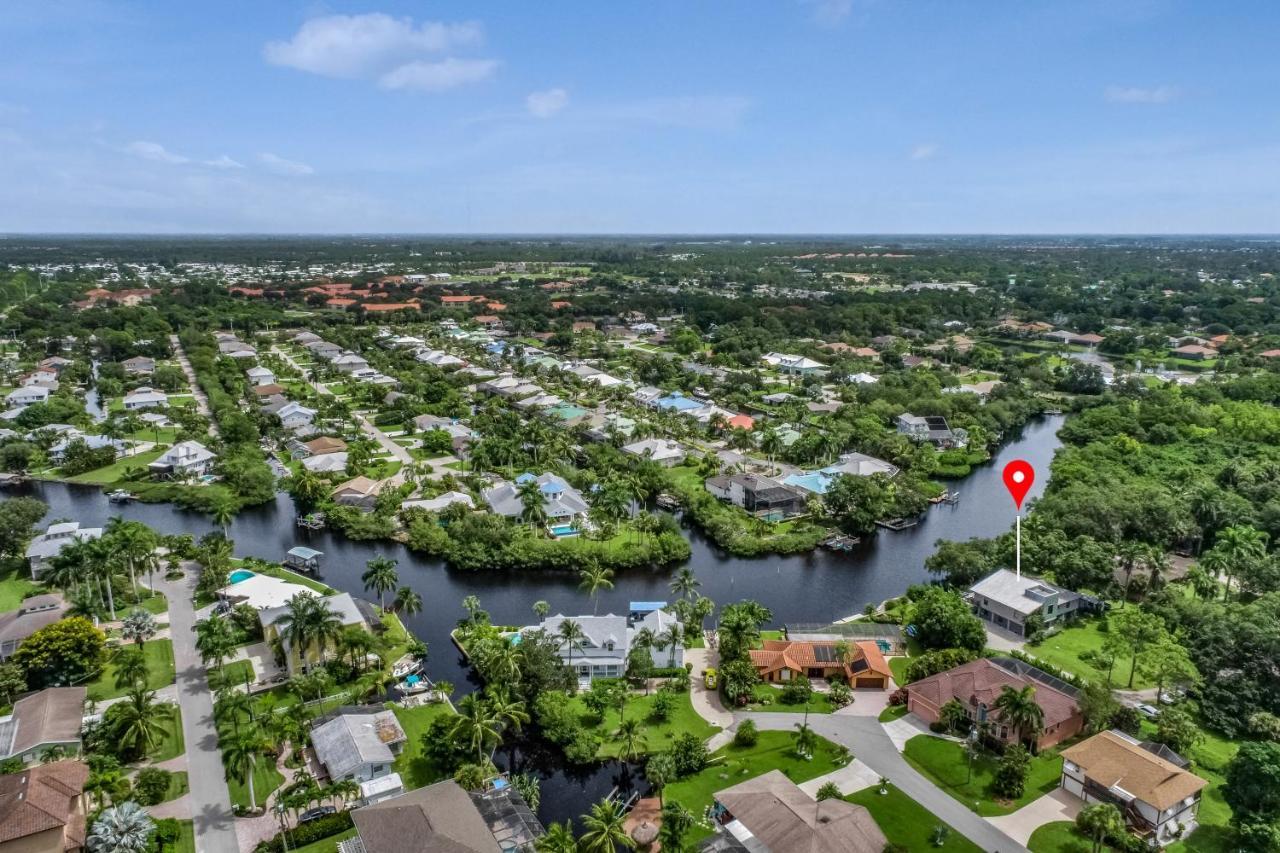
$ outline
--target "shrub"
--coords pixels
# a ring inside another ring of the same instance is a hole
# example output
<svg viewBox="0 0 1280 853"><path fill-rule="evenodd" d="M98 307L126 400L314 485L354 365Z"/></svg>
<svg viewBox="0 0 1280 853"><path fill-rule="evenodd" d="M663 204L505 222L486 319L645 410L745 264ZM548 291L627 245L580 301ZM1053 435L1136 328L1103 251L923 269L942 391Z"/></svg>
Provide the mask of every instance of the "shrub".
<svg viewBox="0 0 1280 853"><path fill-rule="evenodd" d="M134 798L142 805L155 805L163 801L164 797L168 790L172 775L169 771L154 767L146 767L139 771L134 779L133 788Z"/></svg>
<svg viewBox="0 0 1280 853"><path fill-rule="evenodd" d="M792 680L781 690L781 701L785 704L789 704L796 705L803 704L809 700L812 693L812 689L809 683L804 680Z"/></svg>
<svg viewBox="0 0 1280 853"><path fill-rule="evenodd" d="M819 801L831 799L840 799L842 795L837 785L833 782L826 782L818 790L815 798Z"/></svg>
<svg viewBox="0 0 1280 853"><path fill-rule="evenodd" d="M733 740L733 744L738 747L747 748L754 747L758 741L758 728L754 721L749 719L741 722L736 729Z"/></svg>
<svg viewBox="0 0 1280 853"><path fill-rule="evenodd" d="M904 678L910 683L953 668L976 659L977 654L971 650L954 648L934 651L908 660Z"/></svg>
<svg viewBox="0 0 1280 853"><path fill-rule="evenodd" d="M670 749L678 777L685 777L698 772L705 768L709 757L705 744L698 736L688 732L683 732L675 738Z"/></svg>
<svg viewBox="0 0 1280 853"><path fill-rule="evenodd" d="M836 682L831 685L829 696L832 705L838 708L848 705L853 699L852 693L849 687L843 682Z"/></svg>
<svg viewBox="0 0 1280 853"><path fill-rule="evenodd" d="M668 720L674 711L677 700L676 696L673 692L666 690L660 690L654 698L651 713L651 717L660 722Z"/></svg>
<svg viewBox="0 0 1280 853"><path fill-rule="evenodd" d="M908 691L904 688L900 687L892 692L889 697L888 701L891 706L898 706L907 704L908 698Z"/></svg>
<svg viewBox="0 0 1280 853"><path fill-rule="evenodd" d="M1026 779L1030 771L1030 755L1023 746L1015 744L1007 748L1000 762L994 782L995 792L1008 799L1015 799L1022 796L1025 790Z"/></svg>

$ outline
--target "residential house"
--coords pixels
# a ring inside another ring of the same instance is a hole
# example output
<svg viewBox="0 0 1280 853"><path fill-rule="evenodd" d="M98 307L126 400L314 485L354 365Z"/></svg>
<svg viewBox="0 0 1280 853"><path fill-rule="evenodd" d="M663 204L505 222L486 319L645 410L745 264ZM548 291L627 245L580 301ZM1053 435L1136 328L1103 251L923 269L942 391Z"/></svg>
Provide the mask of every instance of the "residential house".
<svg viewBox="0 0 1280 853"><path fill-rule="evenodd" d="M73 542L81 542L99 538L103 532L103 528L82 528L79 522L70 521L56 523L49 526L44 533L34 537L29 544L25 553L34 580L38 581L53 559L57 557L65 547Z"/></svg>
<svg viewBox="0 0 1280 853"><path fill-rule="evenodd" d="M14 407L23 407L46 402L51 394L50 389L39 386L23 386L15 389L7 394L6 399L9 406Z"/></svg>
<svg viewBox="0 0 1280 853"><path fill-rule="evenodd" d="M163 408L168 406L168 397L165 392L143 386L132 391L123 398L123 406L126 411L134 411L152 408Z"/></svg>
<svg viewBox="0 0 1280 853"><path fill-rule="evenodd" d="M518 476L514 482L501 481L491 488L484 491L483 498L494 513L510 518L519 518L525 513L525 507L520 495L519 486L531 481L536 482L543 497L542 509L550 525L562 525L585 520L589 506L582 494L557 474L547 472L536 476L530 473L524 473Z"/></svg>
<svg viewBox="0 0 1280 853"><path fill-rule="evenodd" d="M1218 357L1218 352L1213 348L1196 344L1189 344L1177 347L1171 350L1171 354L1176 357L1192 360L1201 361L1209 360Z"/></svg>
<svg viewBox="0 0 1280 853"><path fill-rule="evenodd" d="M163 479L186 479L204 476L210 473L216 461L216 455L201 443L191 440L177 443L154 461L149 464L148 468L152 476Z"/></svg>
<svg viewBox="0 0 1280 853"><path fill-rule="evenodd" d="M1061 787L1088 803L1109 803L1118 808L1132 830L1149 843L1164 846L1195 831L1202 792L1208 782L1185 769L1186 762L1162 744L1142 742L1120 731L1111 730L1102 732L1063 751Z"/></svg>
<svg viewBox="0 0 1280 853"><path fill-rule="evenodd" d="M246 375L252 385L258 387L268 385L274 385L276 382L275 374L270 369L260 366L255 366L246 370Z"/></svg>
<svg viewBox="0 0 1280 853"><path fill-rule="evenodd" d="M368 370L369 366L368 362L363 357L351 352L345 352L332 359L331 363L334 368L340 372L345 373L353 373L357 371Z"/></svg>
<svg viewBox="0 0 1280 853"><path fill-rule="evenodd" d="M115 458L119 459L127 453L128 446L124 441L101 435L76 435L72 434L65 437L50 447L48 452L49 460L53 465L61 465L64 461L68 450L74 445L78 443L84 444L89 450L98 450L109 447L113 449Z"/></svg>
<svg viewBox="0 0 1280 853"><path fill-rule="evenodd" d="M309 457L342 452L348 448L346 442L341 438L322 436L306 442L291 438L286 444L293 459L304 459Z"/></svg>
<svg viewBox="0 0 1280 853"><path fill-rule="evenodd" d="M452 419L429 415L420 415L413 419L414 428L422 432L443 431L450 436L452 449L455 454L462 455L476 438L476 433L466 426Z"/></svg>
<svg viewBox="0 0 1280 853"><path fill-rule="evenodd" d="M69 610L67 603L60 594L41 594L25 598L17 609L0 614L0 661L8 659L25 639L40 629L61 620Z"/></svg>
<svg viewBox="0 0 1280 853"><path fill-rule="evenodd" d="M40 361L37 366L41 369L51 370L60 375L63 370L73 364L73 361L59 356L51 356Z"/></svg>
<svg viewBox="0 0 1280 853"><path fill-rule="evenodd" d="M809 375L819 373L826 367L820 362L803 356L771 352L761 358L768 365L781 373L795 375Z"/></svg>
<svg viewBox="0 0 1280 853"><path fill-rule="evenodd" d="M869 476L877 474L892 478L898 474L900 469L890 463L855 451L841 456L837 462L820 470L789 475L783 480L783 484L814 494L824 495L838 476Z"/></svg>
<svg viewBox="0 0 1280 853"><path fill-rule="evenodd" d="M734 504L756 515L774 517L803 513L807 497L804 491L760 475L736 473L709 478L705 483L706 489L716 497Z"/></svg>
<svg viewBox="0 0 1280 853"><path fill-rule="evenodd" d="M15 758L25 763L39 760L43 752L50 748L59 748L70 754L78 753L81 747L81 735L87 689L83 686L73 687L51 687L26 696L16 701L10 714L0 719L0 757L6 760Z"/></svg>
<svg viewBox="0 0 1280 853"><path fill-rule="evenodd" d="M257 385L252 387L252 392L259 401L274 397L278 397L284 399L283 395L287 392L288 389L278 384L274 384Z"/></svg>
<svg viewBox="0 0 1280 853"><path fill-rule="evenodd" d="M0 853L78 853L85 849L86 825L83 792L90 773L88 766L80 761L63 760L0 776Z"/></svg>
<svg viewBox="0 0 1280 853"><path fill-rule="evenodd" d="M311 730L311 740L317 760L324 769L330 782L351 781L358 783L364 803L372 803L403 793L404 789L400 775L393 770L393 764L408 739L393 712L380 706L341 708L316 721Z"/></svg>
<svg viewBox="0 0 1280 853"><path fill-rule="evenodd" d="M143 356L136 356L125 360L121 363L125 373L128 375L138 375L149 376L154 372L156 365L155 360L151 358Z"/></svg>
<svg viewBox="0 0 1280 853"><path fill-rule="evenodd" d="M1004 383L998 380L987 380L975 383L965 383L958 386L943 388L943 393L950 394L971 393L978 397L981 402L985 403L995 389Z"/></svg>
<svg viewBox="0 0 1280 853"><path fill-rule="evenodd" d="M535 840L544 834L543 828L513 785L508 784L487 790L469 793L452 780L445 780L354 810L351 814L357 833L355 837L338 843L338 853L402 853L408 849L449 853L534 853Z"/></svg>
<svg viewBox="0 0 1280 853"><path fill-rule="evenodd" d="M338 473L345 472L348 466L349 454L345 451L339 451L308 456L302 459L301 464L307 470L313 473Z"/></svg>
<svg viewBox="0 0 1280 853"><path fill-rule="evenodd" d="M681 464L686 458L686 449L679 443L669 439L659 438L650 438L625 445L620 449L626 454L652 461L663 467L670 467Z"/></svg>
<svg viewBox="0 0 1280 853"><path fill-rule="evenodd" d="M980 658L973 661L907 685L908 711L928 723L939 721L942 707L954 699L960 704L973 724L985 730L986 736L1004 743L1017 743L1019 733L1001 722L995 703L1006 687L1017 690L1033 686L1035 699L1043 714L1043 730L1036 739L1036 749L1046 749L1083 731L1084 719L1075 689L1032 666L1010 658Z"/></svg>
<svg viewBox="0 0 1280 853"><path fill-rule="evenodd" d="M694 414L708 409L710 404L686 397L678 392L666 396L652 400L649 404L652 408L684 414Z"/></svg>
<svg viewBox="0 0 1280 853"><path fill-rule="evenodd" d="M1006 569L999 569L971 586L966 595L974 613L984 620L1020 636L1028 636L1027 622L1035 617L1046 627L1094 606L1092 600L1079 594L1026 574L1021 575Z"/></svg>
<svg viewBox="0 0 1280 853"><path fill-rule="evenodd" d="M18 384L23 387L41 387L49 389L52 392L57 391L60 386L57 373L51 370L43 369L38 369L23 376Z"/></svg>
<svg viewBox="0 0 1280 853"><path fill-rule="evenodd" d="M581 686L586 687L594 679L623 677L626 673L627 662L637 633L646 629L659 641L648 649L654 667L682 667L684 660L684 639L673 646L663 640L679 620L665 609L665 602L647 603L633 603L629 616L609 614L602 616L567 616L560 614L548 617L538 624L520 628L521 635L539 633L554 640L565 621L581 626L585 638L579 646L561 645L558 654L568 667L573 669Z"/></svg>
<svg viewBox="0 0 1280 853"><path fill-rule="evenodd" d="M281 605L259 609L259 619L264 631L264 641L270 645L278 638L284 648L286 668L290 676L300 672L305 672L334 654L333 643L326 643L322 649L317 643L311 642L304 648L295 647L287 636L281 631L280 622L289 612L288 601ZM379 622L376 612L369 604L357 600L347 592L321 598L331 612L337 615L340 628L355 627L368 631L370 626ZM294 594L315 595L307 588L305 593L299 592Z"/></svg>
<svg viewBox="0 0 1280 853"><path fill-rule="evenodd" d="M943 448L963 448L968 444L968 431L961 428L952 429L944 416L919 416L905 412L896 418L897 432L916 441L927 441Z"/></svg>
<svg viewBox="0 0 1280 853"><path fill-rule="evenodd" d="M296 402L289 402L274 413L280 419L283 429L293 431L311 426L318 411Z"/></svg>
<svg viewBox="0 0 1280 853"><path fill-rule="evenodd" d="M762 649L750 649L750 659L763 681L770 683L784 683L799 679L829 679L840 676L850 687L884 689L890 686L892 673L879 647L872 641L848 641L849 654L847 660L841 660L836 643L832 641L765 640Z"/></svg>
<svg viewBox="0 0 1280 853"><path fill-rule="evenodd" d="M340 505L357 507L370 512L375 508L377 499L381 492L391 482L386 480L376 481L364 476L357 476L337 486L331 493L331 498Z"/></svg>
<svg viewBox="0 0 1280 853"><path fill-rule="evenodd" d="M454 491L449 491L433 498L404 500L401 505L401 510L418 509L430 512L440 512L454 504L461 504L472 510L475 506L474 501L470 495L462 492Z"/></svg>
<svg viewBox="0 0 1280 853"><path fill-rule="evenodd" d="M889 847L886 837L866 808L837 798L816 801L779 770L772 770L714 794L711 816L717 833L702 843L698 849L718 853L748 851L752 853L881 853Z"/></svg>

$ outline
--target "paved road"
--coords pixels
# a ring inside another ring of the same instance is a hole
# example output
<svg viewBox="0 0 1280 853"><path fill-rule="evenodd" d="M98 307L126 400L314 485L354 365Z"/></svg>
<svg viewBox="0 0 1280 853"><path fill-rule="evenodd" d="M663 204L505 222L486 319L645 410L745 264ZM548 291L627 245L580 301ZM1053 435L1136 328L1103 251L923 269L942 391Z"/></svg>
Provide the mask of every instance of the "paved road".
<svg viewBox="0 0 1280 853"><path fill-rule="evenodd" d="M211 434L218 435L218 428L214 420L207 396L199 384L196 374L183 348L177 335L171 335L169 340L177 360L187 378L190 387L197 406L197 411L209 421Z"/></svg>
<svg viewBox="0 0 1280 853"><path fill-rule="evenodd" d="M193 812L196 846L200 853L238 853L239 846L214 723L212 701L204 667L195 648L193 595L198 567L190 563L185 566L188 576L171 582L156 576L155 587L167 596L177 676L178 698L181 709L189 772L190 796Z"/></svg>
<svg viewBox="0 0 1280 853"><path fill-rule="evenodd" d="M809 715L809 722L816 733L848 748L856 758L876 773L889 779L898 789L988 853L1026 853L1024 846L938 788L904 760L876 718L839 715ZM795 724L803 720L802 714L764 712L737 715L739 719L751 718L761 730L792 730Z"/></svg>

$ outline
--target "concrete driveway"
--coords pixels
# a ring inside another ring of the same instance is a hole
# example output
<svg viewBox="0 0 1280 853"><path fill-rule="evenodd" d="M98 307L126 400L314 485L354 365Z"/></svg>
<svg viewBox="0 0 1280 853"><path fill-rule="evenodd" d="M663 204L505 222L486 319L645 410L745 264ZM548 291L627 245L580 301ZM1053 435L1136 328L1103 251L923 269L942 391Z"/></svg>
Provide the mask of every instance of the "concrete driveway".
<svg viewBox="0 0 1280 853"><path fill-rule="evenodd" d="M987 818L988 821L1010 837L1025 845L1034 831L1041 826L1048 823L1064 821L1074 821L1078 813L1083 806L1083 802L1063 789L1059 788L1008 815Z"/></svg>
<svg viewBox="0 0 1280 853"><path fill-rule="evenodd" d="M888 701L892 690L864 689L856 689L852 691L853 702L849 705L834 712L835 714L848 716L877 717L888 707Z"/></svg>

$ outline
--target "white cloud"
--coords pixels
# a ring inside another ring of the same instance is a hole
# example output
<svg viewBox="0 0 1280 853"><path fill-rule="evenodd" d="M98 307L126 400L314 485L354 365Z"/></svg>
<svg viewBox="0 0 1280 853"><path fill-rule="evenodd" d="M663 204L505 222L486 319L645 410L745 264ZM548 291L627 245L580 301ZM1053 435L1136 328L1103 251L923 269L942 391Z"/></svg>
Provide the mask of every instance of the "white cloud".
<svg viewBox="0 0 1280 853"><path fill-rule="evenodd" d="M526 106L529 113L538 118L548 118L559 112L566 107L569 101L569 96L566 90L562 88L554 88L547 90L530 93L525 100Z"/></svg>
<svg viewBox="0 0 1280 853"><path fill-rule="evenodd" d="M452 57L436 62L420 60L404 64L381 76L377 82L384 89L436 92L487 79L493 75L499 64L496 60L480 59L460 59Z"/></svg>
<svg viewBox="0 0 1280 853"><path fill-rule="evenodd" d="M231 158L227 155L223 154L217 158L203 162L203 165L215 168L224 169L240 169L245 168L243 164Z"/></svg>
<svg viewBox="0 0 1280 853"><path fill-rule="evenodd" d="M135 141L125 146L128 152L143 159L172 164L184 164L190 162L189 158L170 152L161 144L149 141Z"/></svg>
<svg viewBox="0 0 1280 853"><path fill-rule="evenodd" d="M270 152L263 152L258 155L258 159L268 170L284 175L299 176L312 175L315 170L307 164L286 159Z"/></svg>
<svg viewBox="0 0 1280 853"><path fill-rule="evenodd" d="M917 161L930 159L936 156L940 149L939 145L935 143L922 143L914 146L911 150L909 155L911 160Z"/></svg>
<svg viewBox="0 0 1280 853"><path fill-rule="evenodd" d="M835 26L849 17L853 8L853 0L801 0L811 8L814 21L824 26Z"/></svg>
<svg viewBox="0 0 1280 853"><path fill-rule="evenodd" d="M1172 86L1163 85L1150 88L1117 86L1109 86L1104 93L1106 100L1115 103L1148 104L1160 104L1169 102L1180 96L1180 90Z"/></svg>
<svg viewBox="0 0 1280 853"><path fill-rule="evenodd" d="M686 97L654 98L620 104L602 111L606 118L685 128L722 130L735 128L740 123L750 105L749 99L738 96L684 96Z"/></svg>
<svg viewBox="0 0 1280 853"><path fill-rule="evenodd" d="M477 22L450 23L426 22L416 26L411 18L394 18L381 12L358 15L333 15L307 20L290 40L269 42L264 48L264 57L271 63L327 76L353 78L382 75L393 69L425 54L445 52L455 47L479 43L484 33Z"/></svg>

